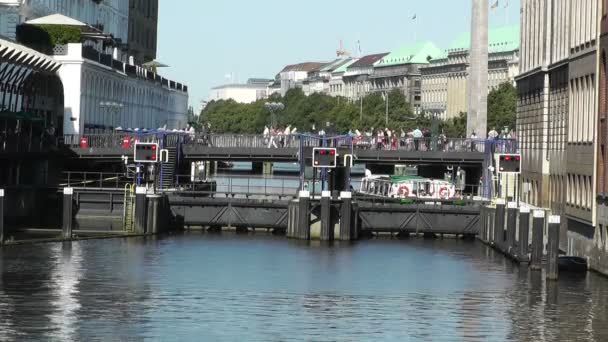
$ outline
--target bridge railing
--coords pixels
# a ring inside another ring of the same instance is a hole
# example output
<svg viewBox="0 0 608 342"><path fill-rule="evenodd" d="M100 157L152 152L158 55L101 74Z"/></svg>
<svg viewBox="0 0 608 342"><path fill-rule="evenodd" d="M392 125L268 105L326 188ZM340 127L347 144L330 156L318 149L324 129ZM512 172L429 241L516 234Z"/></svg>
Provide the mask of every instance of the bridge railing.
<svg viewBox="0 0 608 342"><path fill-rule="evenodd" d="M86 148L130 148L136 141L145 142L159 142L164 138L167 147L177 146L180 142L190 146L203 146L219 148L265 148L272 149L310 147L324 147L351 148L357 150L397 151L420 152L476 152L485 153L488 148L497 153L514 153L518 151L517 141L500 139L494 140L458 138L426 138L363 136L342 136L332 137L301 135L288 135L268 136L252 134L189 134L185 133L145 134L115 132L117 133L105 134L66 135L63 142L68 146Z"/></svg>
<svg viewBox="0 0 608 342"><path fill-rule="evenodd" d="M358 150L363 150L423 152L486 152L486 148L491 148L497 152L512 153L517 151L517 143L513 140L496 140L453 138L442 139L436 138L406 138L396 137L391 139L373 136L364 136L356 137L352 136L324 137L304 135L287 135L277 136L221 134L198 134L186 137L185 144L221 148L266 148L271 149L309 147L324 147L351 148Z"/></svg>

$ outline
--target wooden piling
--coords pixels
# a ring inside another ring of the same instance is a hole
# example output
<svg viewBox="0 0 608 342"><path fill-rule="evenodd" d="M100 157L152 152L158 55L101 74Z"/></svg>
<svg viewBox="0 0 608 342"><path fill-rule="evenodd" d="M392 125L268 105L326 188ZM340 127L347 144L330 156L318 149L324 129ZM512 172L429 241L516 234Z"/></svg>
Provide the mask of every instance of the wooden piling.
<svg viewBox="0 0 608 342"><path fill-rule="evenodd" d="M0 246L4 244L4 198L5 194L4 189L0 189Z"/></svg>
<svg viewBox="0 0 608 342"><path fill-rule="evenodd" d="M560 216L555 216L553 215L548 217L548 234L547 257L548 264L547 269L546 276L548 280L558 280L558 269L559 249L560 227L561 222L560 220Z"/></svg>
<svg viewBox="0 0 608 342"><path fill-rule="evenodd" d="M521 207L519 210L519 227L517 249L517 258L520 263L529 261L528 251L529 239L529 232L530 210L528 207Z"/></svg>
<svg viewBox="0 0 608 342"><path fill-rule="evenodd" d="M543 247L545 219L545 210L534 210L533 214L532 245L530 265L530 268L534 270L540 270L542 266Z"/></svg>
<svg viewBox="0 0 608 342"><path fill-rule="evenodd" d="M310 196L311 196L309 191L300 191L299 194L298 220L296 232L294 237L301 240L310 240Z"/></svg>
<svg viewBox="0 0 608 342"><path fill-rule="evenodd" d="M321 241L334 241L334 225L332 224L331 209L331 202L332 196L330 191L323 191L321 199L321 235L320 237Z"/></svg>
<svg viewBox="0 0 608 342"><path fill-rule="evenodd" d="M517 210L517 202L509 202L507 210L507 223L506 242L505 251L508 255L512 257L516 255L516 251L515 247L516 241Z"/></svg>
<svg viewBox="0 0 608 342"><path fill-rule="evenodd" d="M500 250L504 250L504 238L505 216L505 201L501 199L498 199L496 205L495 217L494 224L494 230L493 243L494 247Z"/></svg>
<svg viewBox="0 0 608 342"><path fill-rule="evenodd" d="M340 195L342 202L340 220L340 228L339 241L351 241L353 233L352 216L352 192L342 192Z"/></svg>
<svg viewBox="0 0 608 342"><path fill-rule="evenodd" d="M71 239L73 235L73 188L63 188L63 199L62 222L62 237L65 239Z"/></svg>

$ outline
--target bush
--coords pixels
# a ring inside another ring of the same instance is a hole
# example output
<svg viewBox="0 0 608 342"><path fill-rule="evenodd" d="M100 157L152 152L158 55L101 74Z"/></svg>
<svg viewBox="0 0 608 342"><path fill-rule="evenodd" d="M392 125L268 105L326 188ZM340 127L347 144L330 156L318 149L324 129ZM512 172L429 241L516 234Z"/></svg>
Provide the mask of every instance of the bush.
<svg viewBox="0 0 608 342"><path fill-rule="evenodd" d="M16 36L18 42L45 54L52 54L53 47L57 45L62 45L70 43L77 43L81 42L81 33L80 28L71 26L55 25L32 25L22 24L17 27Z"/></svg>

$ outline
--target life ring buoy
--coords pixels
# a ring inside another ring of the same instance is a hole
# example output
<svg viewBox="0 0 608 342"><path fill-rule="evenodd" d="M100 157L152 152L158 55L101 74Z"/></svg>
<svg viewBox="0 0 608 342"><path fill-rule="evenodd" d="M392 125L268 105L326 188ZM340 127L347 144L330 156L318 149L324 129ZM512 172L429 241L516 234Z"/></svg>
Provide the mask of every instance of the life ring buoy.
<svg viewBox="0 0 608 342"><path fill-rule="evenodd" d="M406 199L409 195L409 188L406 186L402 186L398 188L398 193L400 197L405 197Z"/></svg>
<svg viewBox="0 0 608 342"><path fill-rule="evenodd" d="M449 197L449 189L446 187L442 187L439 192L440 198L444 199L448 199Z"/></svg>

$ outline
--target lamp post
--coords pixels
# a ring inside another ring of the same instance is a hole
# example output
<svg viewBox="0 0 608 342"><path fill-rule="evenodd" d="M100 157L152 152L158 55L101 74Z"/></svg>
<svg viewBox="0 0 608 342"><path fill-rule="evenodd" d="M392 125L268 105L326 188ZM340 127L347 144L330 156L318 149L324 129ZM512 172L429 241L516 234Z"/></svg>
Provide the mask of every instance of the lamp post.
<svg viewBox="0 0 608 342"><path fill-rule="evenodd" d="M285 107L283 103L277 102L271 102L265 104L266 109L270 110L271 116L271 127L276 128L277 123L276 116L276 112L284 110Z"/></svg>
<svg viewBox="0 0 608 342"><path fill-rule="evenodd" d="M111 121L110 125L114 128L115 119L115 115L119 113L124 107L125 106L121 103L111 102L103 102L103 101L99 104L102 109L107 110L110 115L111 113Z"/></svg>
<svg viewBox="0 0 608 342"><path fill-rule="evenodd" d="M385 122L387 128L389 119L388 121L389 115L388 117L389 109L389 95L388 91L384 91L382 96L385 101L386 105L385 116Z"/></svg>

